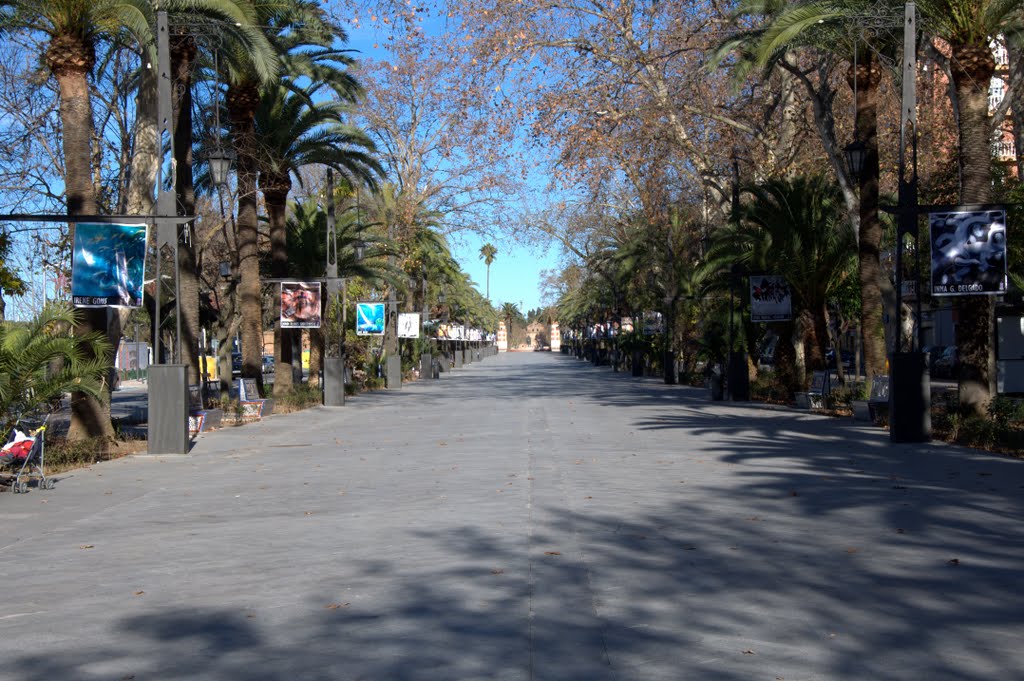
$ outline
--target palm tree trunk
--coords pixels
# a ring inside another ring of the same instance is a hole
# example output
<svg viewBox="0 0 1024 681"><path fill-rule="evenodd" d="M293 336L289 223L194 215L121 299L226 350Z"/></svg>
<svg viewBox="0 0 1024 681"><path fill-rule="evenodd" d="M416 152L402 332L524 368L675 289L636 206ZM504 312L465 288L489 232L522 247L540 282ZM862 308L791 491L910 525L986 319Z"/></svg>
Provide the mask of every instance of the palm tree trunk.
<svg viewBox="0 0 1024 681"><path fill-rule="evenodd" d="M268 216L271 246L272 266L272 276L276 278L288 277L287 231L286 220L287 197L290 190L290 183L287 177L269 179L263 190L264 198ZM275 380L274 384L275 396L279 396L284 392L291 391L293 386L294 361L292 347L292 331L281 327L279 314L275 322Z"/></svg>
<svg viewBox="0 0 1024 681"><path fill-rule="evenodd" d="M883 231L878 209L880 169L877 136L877 95L882 73L870 50L864 49L856 71L857 99L856 123L858 139L865 143L867 152L859 179L860 198L859 203L858 268L861 295L860 317L866 376L869 381L885 372L886 346L883 320L882 273L880 258Z"/></svg>
<svg viewBox="0 0 1024 681"><path fill-rule="evenodd" d="M193 175L192 126L192 76L196 53L195 42L188 36L176 35L171 48L172 72L176 87L172 88L174 101L174 124L173 131L176 168L175 184L179 215L194 215L196 206ZM190 238L180 240L178 246L178 294L180 299L176 301L181 319L181 356L179 361L186 365L189 384L200 384L199 354L200 348L199 292L198 262L194 230ZM193 231L195 226L184 227Z"/></svg>
<svg viewBox="0 0 1024 681"><path fill-rule="evenodd" d="M69 216L97 214L97 206L91 174L91 132L93 128L88 77L94 59L91 45L77 45L83 52L80 59L72 63L49 63L57 82L60 95L59 115L61 120L65 163L65 188ZM80 392L74 392L71 399L72 416L68 436L72 441L90 438L114 439L115 435L110 418L109 399L101 401ZM106 308L88 308L81 311L80 322L73 331L77 335L83 335L96 331L107 333L107 316ZM105 358L113 367L113 355ZM74 223L70 235L73 244L74 238Z"/></svg>
<svg viewBox="0 0 1024 681"><path fill-rule="evenodd" d="M987 46L953 44L953 78L958 100L959 163L960 167L960 199L962 204L985 204L991 200L991 175L992 157L988 108L988 86L996 65ZM984 416L994 392L994 360L992 338L994 326L992 296L979 295L957 298L956 310L959 319L956 330L960 367L958 386L961 409Z"/></svg>

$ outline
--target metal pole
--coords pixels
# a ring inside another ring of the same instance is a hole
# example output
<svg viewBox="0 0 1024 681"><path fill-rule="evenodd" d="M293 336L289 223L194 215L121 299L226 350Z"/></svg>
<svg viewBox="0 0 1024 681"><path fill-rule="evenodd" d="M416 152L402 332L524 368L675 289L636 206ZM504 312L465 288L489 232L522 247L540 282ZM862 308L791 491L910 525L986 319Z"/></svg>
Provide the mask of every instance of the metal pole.
<svg viewBox="0 0 1024 681"><path fill-rule="evenodd" d="M895 442L919 442L931 439L930 407L930 386L923 354L919 345L905 353L902 318L903 304L903 261L905 238L911 234L917 244L918 230L917 116L916 78L917 74L916 46L917 38L915 2L905 4L903 75L899 156L899 184L898 207L899 217L895 249L896 327L890 363L889 392L890 441ZM920 291L916 291L919 309ZM915 343L911 337L908 341L912 347Z"/></svg>

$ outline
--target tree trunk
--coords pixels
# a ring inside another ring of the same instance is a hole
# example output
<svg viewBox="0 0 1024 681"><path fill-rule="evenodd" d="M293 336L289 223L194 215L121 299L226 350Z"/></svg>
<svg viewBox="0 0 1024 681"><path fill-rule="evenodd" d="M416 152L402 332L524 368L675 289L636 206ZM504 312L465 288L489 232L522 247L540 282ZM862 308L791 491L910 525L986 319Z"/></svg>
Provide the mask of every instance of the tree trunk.
<svg viewBox="0 0 1024 681"><path fill-rule="evenodd" d="M310 329L310 347L309 376L308 381L310 386L320 387L320 373L322 369L323 362L324 336L322 328Z"/></svg>
<svg viewBox="0 0 1024 681"><path fill-rule="evenodd" d="M195 62L196 46L190 35L175 35L171 48L172 73L175 85L173 92L175 172L175 186L178 214L188 216L195 215L196 207L193 173L192 126L192 74ZM181 319L180 362L187 366L187 381L195 386L201 382L199 361L201 338L199 311L199 282L195 224L181 226L182 233L189 237L180 239L178 245L178 299L176 303Z"/></svg>
<svg viewBox="0 0 1024 681"><path fill-rule="evenodd" d="M233 86L229 91L227 101L237 155L238 217L236 224L239 262L239 305L242 318L241 329L242 377L256 379L261 396L264 392L262 378L262 297L258 253L257 170L254 148L256 143L254 125L254 113L259 102L258 89L254 86Z"/></svg>
<svg viewBox="0 0 1024 681"><path fill-rule="evenodd" d="M1010 105L1013 135L1015 146L1017 179L1024 181L1024 46L1017 45L1012 41L1007 41L1007 46L1009 58L1009 74L1018 74L1021 83L1020 87L1013 87L1013 81L1011 81L1007 96L1011 98Z"/></svg>
<svg viewBox="0 0 1024 681"><path fill-rule="evenodd" d="M91 136L93 128L88 80L88 75L94 62L93 47L73 38L60 39L55 38L47 52L47 61L57 81L60 95L60 115L63 140L63 152L65 161L64 176L68 215L96 215L97 206L91 174ZM72 392L71 405L72 415L68 435L69 439L101 438L112 441L115 435L110 417L109 394L111 386L107 383L107 400L98 400L80 392ZM80 319L74 330L74 335L83 335L97 331L106 334L108 317L106 308L87 308L79 311ZM66 59L71 52L71 48L79 49L74 59ZM114 363L112 351L105 359L112 368ZM74 223L72 223L70 238L74 242Z"/></svg>
<svg viewBox="0 0 1024 681"><path fill-rule="evenodd" d="M994 59L987 45L966 45L954 44L952 66L953 79L957 94L959 143L960 199L962 204L985 204L991 200L991 180L992 156L988 110L988 86L995 69ZM956 307L959 320L956 331L960 370L958 385L961 409L985 416L994 392L994 362L992 338L994 325L992 296L984 295L958 297Z"/></svg>
<svg viewBox="0 0 1024 681"><path fill-rule="evenodd" d="M267 176L261 172L260 180L263 185L264 200L268 215L272 258L271 273L274 278L284 278L288 276L287 232L286 219L287 198L292 184L287 176ZM274 339L275 375L275 397L292 390L294 372L293 341L293 330L281 328L280 315L276 315Z"/></svg>
<svg viewBox="0 0 1024 681"><path fill-rule="evenodd" d="M859 57L856 73L857 101L856 119L857 137L867 146L863 170L859 177L859 193L858 271L861 294L860 322L866 374L869 380L885 372L886 346L883 320L882 273L880 258L883 230L878 210L880 169L877 134L877 96L881 75L880 69L870 50L865 49Z"/></svg>

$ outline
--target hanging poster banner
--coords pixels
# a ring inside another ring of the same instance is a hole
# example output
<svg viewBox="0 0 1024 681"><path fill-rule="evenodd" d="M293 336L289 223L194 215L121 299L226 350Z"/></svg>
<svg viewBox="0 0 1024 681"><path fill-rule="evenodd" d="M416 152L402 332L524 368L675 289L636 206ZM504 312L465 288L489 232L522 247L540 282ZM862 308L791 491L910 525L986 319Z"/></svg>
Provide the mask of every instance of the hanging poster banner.
<svg viewBox="0 0 1024 681"><path fill-rule="evenodd" d="M750 275L751 322L760 322L785 321L792 319L792 291L785 277L776 275Z"/></svg>
<svg viewBox="0 0 1024 681"><path fill-rule="evenodd" d="M643 312L643 331L644 335L651 335L662 334L664 331L664 320L661 312Z"/></svg>
<svg viewBox="0 0 1024 681"><path fill-rule="evenodd" d="M929 227L931 250L931 291L933 296L948 296L1004 293L1007 289L1006 214L1004 208L978 211L957 210L929 213Z"/></svg>
<svg viewBox="0 0 1024 681"><path fill-rule="evenodd" d="M398 338L419 338L420 332L420 313L399 313L398 318Z"/></svg>
<svg viewBox="0 0 1024 681"><path fill-rule="evenodd" d="M385 319L384 303L356 303L356 331L357 335L384 335Z"/></svg>
<svg viewBox="0 0 1024 681"><path fill-rule="evenodd" d="M138 307L142 306L147 236L147 224L79 223L76 224L73 248L71 293L73 306L81 307Z"/></svg>
<svg viewBox="0 0 1024 681"><path fill-rule="evenodd" d="M321 324L321 282L281 282L281 328L319 328Z"/></svg>

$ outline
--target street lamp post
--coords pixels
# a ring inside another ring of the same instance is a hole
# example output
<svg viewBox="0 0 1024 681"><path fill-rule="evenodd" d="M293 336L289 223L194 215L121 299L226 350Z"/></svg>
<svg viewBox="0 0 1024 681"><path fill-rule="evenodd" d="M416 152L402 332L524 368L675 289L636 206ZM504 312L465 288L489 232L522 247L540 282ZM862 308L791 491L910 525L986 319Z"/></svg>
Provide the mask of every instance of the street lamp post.
<svg viewBox="0 0 1024 681"><path fill-rule="evenodd" d="M923 442L931 439L930 406L930 385L925 356L921 351L920 294L916 289L918 315L916 349L904 350L908 347L915 348L914 338L904 339L902 319L903 307L903 257L907 237L918 238L918 216L916 54L916 12L914 3L906 3L904 22L904 45L902 107L899 158L898 226L895 248L895 283L897 303L893 348L890 362L889 397L890 437L891 442ZM916 257L920 259L920 248L915 248Z"/></svg>

